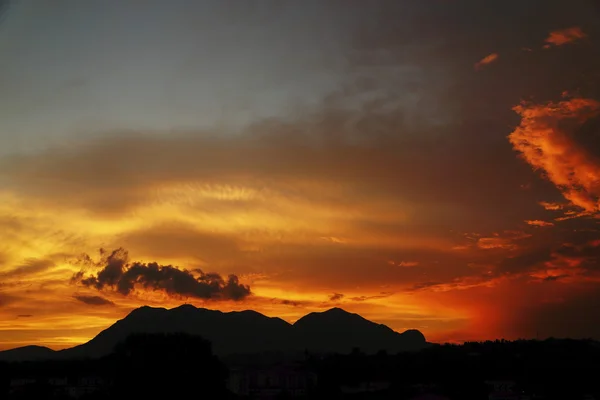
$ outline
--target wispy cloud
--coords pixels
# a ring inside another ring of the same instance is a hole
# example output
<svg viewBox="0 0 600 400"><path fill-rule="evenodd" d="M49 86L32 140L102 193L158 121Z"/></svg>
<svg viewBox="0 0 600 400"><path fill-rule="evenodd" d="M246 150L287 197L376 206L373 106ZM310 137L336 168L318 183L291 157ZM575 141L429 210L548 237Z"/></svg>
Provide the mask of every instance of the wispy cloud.
<svg viewBox="0 0 600 400"><path fill-rule="evenodd" d="M495 233L491 236L485 237L480 237L476 238L476 242L478 247L482 249L491 250L495 249L510 250L515 250L519 248L518 241L525 239L531 236L530 234L524 232L518 231L507 231L500 233Z"/></svg>
<svg viewBox="0 0 600 400"><path fill-rule="evenodd" d="M492 53L483 58L474 65L475 70L480 70L485 66L486 66L495 62L499 59L499 54L497 53Z"/></svg>
<svg viewBox="0 0 600 400"><path fill-rule="evenodd" d="M0 277L9 278L23 277L41 272L52 268L55 264L52 260L38 259L27 259L24 263L9 270L4 272L0 272Z"/></svg>
<svg viewBox="0 0 600 400"><path fill-rule="evenodd" d="M344 298L344 294L339 293L335 293L330 296L329 297L329 301L334 302L338 302Z"/></svg>
<svg viewBox="0 0 600 400"><path fill-rule="evenodd" d="M371 300L381 299L389 297L393 295L395 293L389 292L380 292L379 294L373 295L367 295L357 296L350 298L350 300L355 301L361 302Z"/></svg>
<svg viewBox="0 0 600 400"><path fill-rule="evenodd" d="M554 211L562 210L564 207L564 205L563 204L547 202L540 202L539 204L545 209L547 210Z"/></svg>
<svg viewBox="0 0 600 400"><path fill-rule="evenodd" d="M112 301L100 296L97 296L81 295L76 294L72 297L79 301L85 304L95 306L112 306L116 304Z"/></svg>
<svg viewBox="0 0 600 400"><path fill-rule="evenodd" d="M407 268L419 266L419 262L415 261L402 261L398 262L394 261L389 261L388 263L391 265L399 267L407 267Z"/></svg>
<svg viewBox="0 0 600 400"><path fill-rule="evenodd" d="M526 220L525 222L529 225L533 226L542 227L549 227L554 226L554 223L540 220Z"/></svg>

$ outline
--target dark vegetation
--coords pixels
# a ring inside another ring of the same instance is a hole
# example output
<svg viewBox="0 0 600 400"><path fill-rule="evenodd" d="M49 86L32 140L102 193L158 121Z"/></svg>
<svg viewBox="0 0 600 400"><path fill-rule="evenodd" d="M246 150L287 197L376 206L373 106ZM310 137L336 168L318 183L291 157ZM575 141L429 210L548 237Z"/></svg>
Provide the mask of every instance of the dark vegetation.
<svg viewBox="0 0 600 400"><path fill-rule="evenodd" d="M542 341L523 340L513 342L501 341L452 345L435 345L421 351L392 354L382 351L370 356L357 349L348 354L323 355L306 352L297 363L317 377L314 385L309 386L304 398L326 399L346 398L363 399L410 399L422 392L436 393L449 399L464 400L486 400L491 390L489 381L505 380L514 381L516 392L549 400L581 400L585 394L598 394L600 387L600 344L591 340L567 340L550 339ZM240 397L228 391L228 378L235 367L228 358L219 360L213 353L209 342L197 335L175 334L134 334L119 344L110 355L94 360L62 360L0 363L1 398L20 399L63 399L76 394L83 399L167 398L174 399L193 397L215 399ZM366 393L343 394L343 387L359 387L366 382L387 382L388 386ZM294 393L282 391L271 398L292 398ZM252 369L256 359L247 355L247 367ZM27 384L17 385L19 379L29 379ZM236 362L243 360L245 356L238 356ZM253 397L261 398L258 392Z"/></svg>
<svg viewBox="0 0 600 400"><path fill-rule="evenodd" d="M108 356L99 359L77 360L59 360L15 363L5 363L2 367L2 376L8 378L3 384L4 396L16 399L60 399L74 397L86 399L179 398L183 398L199 390L210 398L226 398L225 382L227 375L227 368L212 352L211 343L200 337L183 334L134 334L116 346L114 352ZM31 379L36 381L18 388L10 387L11 379Z"/></svg>

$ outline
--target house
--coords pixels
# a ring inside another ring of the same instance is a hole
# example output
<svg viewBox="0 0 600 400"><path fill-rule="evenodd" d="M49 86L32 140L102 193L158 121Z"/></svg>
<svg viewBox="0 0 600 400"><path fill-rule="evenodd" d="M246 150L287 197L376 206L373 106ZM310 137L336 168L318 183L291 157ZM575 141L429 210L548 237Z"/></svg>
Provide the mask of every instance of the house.
<svg viewBox="0 0 600 400"><path fill-rule="evenodd" d="M372 393L389 389L391 386L391 382L387 381L362 381L352 385L341 385L340 390L342 394Z"/></svg>
<svg viewBox="0 0 600 400"><path fill-rule="evenodd" d="M109 381L99 376L91 375L83 376L76 379L70 384L66 388L67 395L72 398L79 398L85 395L91 394L103 391L107 389L110 385Z"/></svg>
<svg viewBox="0 0 600 400"><path fill-rule="evenodd" d="M411 398L410 400L449 400L449 398L444 396L431 393L423 393Z"/></svg>
<svg viewBox="0 0 600 400"><path fill-rule="evenodd" d="M512 380L508 379L500 379L496 380L489 380L485 382L487 384L491 387L491 391L488 397L488 400L521 400L520 394L516 387L516 382Z"/></svg>
<svg viewBox="0 0 600 400"><path fill-rule="evenodd" d="M248 368L233 368L230 372L227 384L229 390L233 393L240 396L251 396L254 398L259 398L266 399L275 397L283 393L286 393L293 397L303 397L308 395L311 389L315 387L317 379L316 374L298 365L277 365Z"/></svg>
<svg viewBox="0 0 600 400"><path fill-rule="evenodd" d="M67 378L63 377L44 378L24 377L10 379L9 388L9 395L16 395L27 396L33 393L39 394L42 393L49 396L60 395L64 393L64 389L67 384Z"/></svg>
<svg viewBox="0 0 600 400"><path fill-rule="evenodd" d="M47 380L48 384L54 387L66 387L68 384L68 378L64 377L52 377Z"/></svg>
<svg viewBox="0 0 600 400"><path fill-rule="evenodd" d="M17 378L14 378L10 380L9 385L9 393L12 394L19 392L24 389L33 385L37 383L37 379L32 377L21 377Z"/></svg>

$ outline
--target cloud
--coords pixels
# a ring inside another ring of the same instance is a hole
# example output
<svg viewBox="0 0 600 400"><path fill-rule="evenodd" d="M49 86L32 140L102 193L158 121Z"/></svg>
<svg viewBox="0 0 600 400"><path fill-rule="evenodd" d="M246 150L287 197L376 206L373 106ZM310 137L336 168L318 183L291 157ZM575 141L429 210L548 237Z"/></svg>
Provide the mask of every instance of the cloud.
<svg viewBox="0 0 600 400"><path fill-rule="evenodd" d="M145 226L140 229L131 230L119 236L117 240L130 251L137 254L141 253L152 259L168 259L184 255L198 259L211 264L239 256L244 246L244 240L231 234L221 234L217 232L209 232L200 230L191 223L181 222L159 223Z"/></svg>
<svg viewBox="0 0 600 400"><path fill-rule="evenodd" d="M494 235L489 237L481 237L475 238L477 246L482 249L490 250L494 249L511 250L515 250L519 248L518 241L529 238L531 235L527 233L519 231L505 231L501 233L494 233Z"/></svg>
<svg viewBox="0 0 600 400"><path fill-rule="evenodd" d="M537 238L537 243L531 243L529 247L518 254L502 259L494 271L494 276L518 276L534 278L536 280L560 279L562 281L582 281L595 280L599 276L600 270L598 263L600 259L600 251L599 244L595 239L600 232L596 228L571 230L568 226L561 229L555 229L545 237ZM589 226L594 226L590 221Z"/></svg>
<svg viewBox="0 0 600 400"><path fill-rule="evenodd" d="M0 307L4 307L13 303L19 299L18 297L9 294L1 293L0 294Z"/></svg>
<svg viewBox="0 0 600 400"><path fill-rule="evenodd" d="M115 305L115 303L105 298L100 296L95 296L79 295L75 294L77 295L73 295L73 298L85 304L95 306L111 306Z"/></svg>
<svg viewBox="0 0 600 400"><path fill-rule="evenodd" d="M122 217L140 211L180 211L182 217L188 212L211 214L226 214L239 223L241 210L260 213L255 223L274 220L273 214L293 214L297 226L299 211L305 216L307 225L312 216L328 217L313 222L313 226L330 226L329 216L339 220L352 218L360 214L376 217L386 213L383 223L392 224L391 219L428 208L420 217L437 223L448 227L461 223L481 224L484 214L487 220L499 218L498 206L522 205L522 195L514 196L510 189L521 179L523 167L514 161L514 157L497 144L504 134L504 127L492 124L474 111L476 117L468 120L450 107L439 111L452 116L441 118L426 115L409 117L406 102L429 105L416 110L430 110L434 100L428 92L418 95L418 99L405 98L407 91L400 86L390 94L382 83L372 95L354 82L320 103L316 111L287 118L268 120L249 126L237 137L220 132L191 131L160 135L126 132L110 134L71 146L50 148L35 155L21 154L0 160L0 178L5 180L7 188L23 198L53 209L84 212L95 217ZM349 239L344 235L326 235L319 236L343 242ZM428 79L417 84L424 86L429 91ZM439 207L429 207L433 203L444 204ZM477 134L484 129L489 135Z"/></svg>
<svg viewBox="0 0 600 400"><path fill-rule="evenodd" d="M30 318L34 316L31 314L20 314L16 316L18 317L16 318Z"/></svg>
<svg viewBox="0 0 600 400"><path fill-rule="evenodd" d="M483 68L485 66L497 61L499 57L500 56L496 53L492 53L490 54L479 61L474 65L475 70L479 70Z"/></svg>
<svg viewBox="0 0 600 400"><path fill-rule="evenodd" d="M103 250L102 269L95 274L86 276L83 270L74 275L71 281L99 290L110 288L123 295L128 295L138 286L142 288L157 291L162 291L171 296L190 297L207 300L241 300L251 294L249 286L240 284L237 276L231 275L225 280L219 274L197 271L197 276L186 270L182 270L170 265L160 265L154 262L146 264L138 262L130 263L127 250L120 248L109 253Z"/></svg>
<svg viewBox="0 0 600 400"><path fill-rule="evenodd" d="M297 307L304 305L304 302L296 300L284 299L277 299L277 301L281 304L290 306Z"/></svg>
<svg viewBox="0 0 600 400"><path fill-rule="evenodd" d="M568 275L556 275L552 276L546 276L543 280L547 282L556 281L562 278L568 277Z"/></svg>
<svg viewBox="0 0 600 400"><path fill-rule="evenodd" d="M600 208L599 198L600 192L600 162L582 146L577 144L573 138L574 131L581 127L584 122L598 114L600 110L600 102L592 99L580 98L572 98L557 102L551 102L540 104L524 102L512 109L521 116L521 123L509 136L510 142L517 151L521 153L522 158L532 166L534 170L542 172L543 176L555 185L570 203L588 212L597 212Z"/></svg>
<svg viewBox="0 0 600 400"><path fill-rule="evenodd" d="M344 294L339 293L335 293L330 296L329 297L329 301L333 302L337 302L343 299L344 298Z"/></svg>
<svg viewBox="0 0 600 400"><path fill-rule="evenodd" d="M555 211L561 210L565 207L561 204L557 203L543 202L538 203L546 210Z"/></svg>
<svg viewBox="0 0 600 400"><path fill-rule="evenodd" d="M358 296L350 298L350 300L360 302L371 300L378 299L386 298L391 296L395 293L389 292L381 292L377 295L364 296Z"/></svg>
<svg viewBox="0 0 600 400"><path fill-rule="evenodd" d="M13 278L22 277L34 274L45 271L53 267L55 264L53 261L44 259L27 259L23 264L16 267L10 270L0 273L0 277L7 278Z"/></svg>
<svg viewBox="0 0 600 400"><path fill-rule="evenodd" d="M526 220L525 222L529 225L533 226L542 227L547 227L554 226L554 223L540 220Z"/></svg>
<svg viewBox="0 0 600 400"><path fill-rule="evenodd" d="M580 27L573 27L564 29L551 32L545 40L546 44L543 48L549 48L553 46L561 46L572 43L587 37Z"/></svg>
<svg viewBox="0 0 600 400"><path fill-rule="evenodd" d="M389 261L389 264L394 266L403 267L408 267L406 268L414 267L419 265L419 262L413 261L403 261L397 262L393 261Z"/></svg>
<svg viewBox="0 0 600 400"><path fill-rule="evenodd" d="M420 291L435 292L447 292L465 290L481 287L491 287L497 284L498 278L492 276L488 274L478 274L480 275L458 277L447 281L426 281L415 284L407 290L416 292Z"/></svg>

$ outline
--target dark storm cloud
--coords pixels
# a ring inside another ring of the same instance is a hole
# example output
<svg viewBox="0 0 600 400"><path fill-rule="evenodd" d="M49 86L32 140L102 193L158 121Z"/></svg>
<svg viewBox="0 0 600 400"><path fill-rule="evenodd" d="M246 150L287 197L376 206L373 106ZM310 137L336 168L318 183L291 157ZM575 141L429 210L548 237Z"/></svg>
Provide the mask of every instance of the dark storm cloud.
<svg viewBox="0 0 600 400"><path fill-rule="evenodd" d="M115 305L115 303L103 297L99 296L95 296L79 295L76 294L72 297L79 301L85 304L93 306L111 306Z"/></svg>
<svg viewBox="0 0 600 400"><path fill-rule="evenodd" d="M124 249L118 249L106 255L102 263L104 267L95 274L87 276L81 271L73 276L72 281L99 290L110 288L123 295L129 295L137 286L149 290L160 290L172 296L189 297L210 300L241 300L251 294L249 286L240 284L237 276L229 275L227 279L222 278L219 274L198 272L197 276L186 270L182 270L170 265L160 265L156 263L129 263L128 254Z"/></svg>

